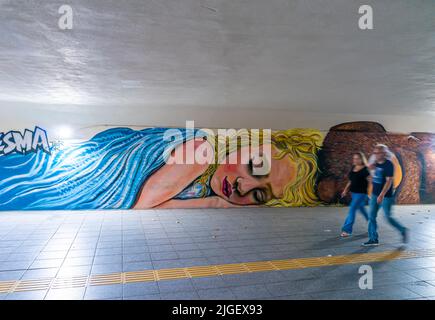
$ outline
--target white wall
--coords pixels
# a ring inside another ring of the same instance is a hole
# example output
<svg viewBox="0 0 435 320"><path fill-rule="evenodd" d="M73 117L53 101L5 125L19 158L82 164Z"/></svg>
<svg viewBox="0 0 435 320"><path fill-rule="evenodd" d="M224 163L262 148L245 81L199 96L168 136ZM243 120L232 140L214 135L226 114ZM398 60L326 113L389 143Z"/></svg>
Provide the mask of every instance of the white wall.
<svg viewBox="0 0 435 320"><path fill-rule="evenodd" d="M435 117L431 115L377 115L320 113L297 111L249 109L204 109L184 107L148 108L141 107L119 108L105 106L101 107L51 105L14 104L6 108L4 106L0 106L0 132L6 132L12 129L21 130L37 125L48 130L50 139L56 139L56 130L59 126L66 125L70 126L76 134L74 138L86 138L107 126L133 126L142 127L153 126L184 127L187 120L194 120L196 128L261 128L282 129L298 127L308 127L326 131L331 127L342 122L355 121L375 121L383 124L388 131L405 133L414 131L429 132L435 132Z"/></svg>

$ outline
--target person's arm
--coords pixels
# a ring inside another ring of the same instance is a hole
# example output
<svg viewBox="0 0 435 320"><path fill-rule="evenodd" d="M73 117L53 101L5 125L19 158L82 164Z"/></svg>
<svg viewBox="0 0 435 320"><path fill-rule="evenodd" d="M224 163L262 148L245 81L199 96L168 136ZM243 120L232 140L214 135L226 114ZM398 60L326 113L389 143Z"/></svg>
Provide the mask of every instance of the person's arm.
<svg viewBox="0 0 435 320"><path fill-rule="evenodd" d="M383 200L386 194L392 185L393 181L393 177L391 175L390 177L386 177L386 182L382 190L377 199L377 203L379 204L382 203Z"/></svg>
<svg viewBox="0 0 435 320"><path fill-rule="evenodd" d="M393 183L394 169L392 162L388 162L388 163L384 171L386 181L384 186L383 187L381 192L379 195L377 200L378 204L382 203L383 200L386 194L390 189Z"/></svg>
<svg viewBox="0 0 435 320"><path fill-rule="evenodd" d="M365 170L365 177L369 184L371 184L372 180L372 176L371 175L368 167L367 167L363 170Z"/></svg>
<svg viewBox="0 0 435 320"><path fill-rule="evenodd" d="M195 199L189 199L185 200L177 199L172 199L165 202L154 207L155 208L224 208L241 207L243 206L233 204L221 198L216 196L203 198Z"/></svg>
<svg viewBox="0 0 435 320"><path fill-rule="evenodd" d="M348 181L341 195L342 199L343 198L348 194L351 184L351 181Z"/></svg>
<svg viewBox="0 0 435 320"><path fill-rule="evenodd" d="M375 163L376 163L375 156L376 155L371 155L368 161L368 162L367 166L369 170L374 170L376 168Z"/></svg>
<svg viewBox="0 0 435 320"><path fill-rule="evenodd" d="M371 194L371 193L373 189L373 180L371 175L369 174L366 178L368 182L367 194Z"/></svg>

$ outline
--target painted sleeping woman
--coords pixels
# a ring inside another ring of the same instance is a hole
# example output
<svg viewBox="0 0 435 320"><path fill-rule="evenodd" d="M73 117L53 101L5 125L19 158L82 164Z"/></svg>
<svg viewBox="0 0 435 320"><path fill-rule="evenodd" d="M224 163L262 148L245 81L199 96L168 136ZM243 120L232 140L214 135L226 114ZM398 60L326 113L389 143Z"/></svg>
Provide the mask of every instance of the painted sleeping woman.
<svg viewBox="0 0 435 320"><path fill-rule="evenodd" d="M215 150L220 142L212 142L196 130L193 135L183 128L180 137L169 142L164 137L167 128L149 128L138 131L127 128L115 128L101 132L88 141L70 145L60 150L52 150L51 154L40 152L24 155L16 154L0 157L0 210L38 210L67 209L71 210L104 209L183 208L208 207L255 206L311 206L319 203L315 193L315 182L317 174L317 153L322 143L322 136L319 131L308 129L296 129L271 132L271 158L264 157L257 159L252 158L246 163L229 164L225 159L237 150L237 157L245 151L263 147L260 136L260 146L253 147L239 139L236 148L219 155ZM172 155L190 148L200 149L221 158L219 164L169 164L166 160ZM254 166L264 165L258 161L266 161L271 165L267 175L253 175Z"/></svg>

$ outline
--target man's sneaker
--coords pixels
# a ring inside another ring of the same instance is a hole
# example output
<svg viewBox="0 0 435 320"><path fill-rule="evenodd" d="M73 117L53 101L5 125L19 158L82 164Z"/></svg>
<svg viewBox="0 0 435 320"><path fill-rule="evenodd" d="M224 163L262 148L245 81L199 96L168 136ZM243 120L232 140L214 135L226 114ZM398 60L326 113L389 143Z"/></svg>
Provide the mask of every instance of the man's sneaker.
<svg viewBox="0 0 435 320"><path fill-rule="evenodd" d="M409 230L406 228L405 228L402 234L402 240L404 244L405 242L405 244L409 242Z"/></svg>
<svg viewBox="0 0 435 320"><path fill-rule="evenodd" d="M377 240L370 240L366 242L361 245L366 247L370 246L377 246L379 245L379 241Z"/></svg>

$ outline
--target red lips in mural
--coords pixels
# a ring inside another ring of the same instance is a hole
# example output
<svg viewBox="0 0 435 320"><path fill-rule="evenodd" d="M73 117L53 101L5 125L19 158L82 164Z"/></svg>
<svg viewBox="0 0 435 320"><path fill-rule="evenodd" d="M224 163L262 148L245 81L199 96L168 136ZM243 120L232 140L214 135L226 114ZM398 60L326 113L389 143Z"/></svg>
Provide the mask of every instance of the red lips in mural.
<svg viewBox="0 0 435 320"><path fill-rule="evenodd" d="M233 192L231 183L227 180L227 178L226 176L223 180L222 185L222 193L228 198L230 197Z"/></svg>

